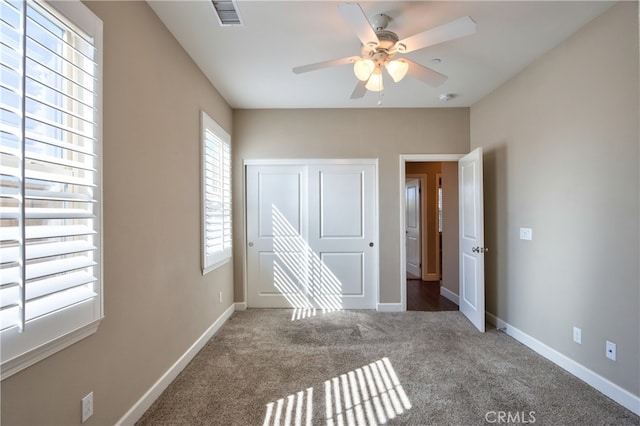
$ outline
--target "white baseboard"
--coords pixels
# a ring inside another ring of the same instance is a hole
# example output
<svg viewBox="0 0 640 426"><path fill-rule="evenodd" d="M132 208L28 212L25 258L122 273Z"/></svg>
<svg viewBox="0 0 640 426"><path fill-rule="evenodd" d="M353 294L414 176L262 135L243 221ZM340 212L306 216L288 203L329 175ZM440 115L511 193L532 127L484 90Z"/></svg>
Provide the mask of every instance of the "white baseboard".
<svg viewBox="0 0 640 426"><path fill-rule="evenodd" d="M444 297L458 305L459 305L459 296L448 289L442 286L440 288L440 295Z"/></svg>
<svg viewBox="0 0 640 426"><path fill-rule="evenodd" d="M124 426L134 425L143 415L168 386L204 346L234 312L236 304L232 304L191 346L152 386L116 424Z"/></svg>
<svg viewBox="0 0 640 426"><path fill-rule="evenodd" d="M378 312L403 312L404 310L402 304L403 303L378 303L376 308Z"/></svg>
<svg viewBox="0 0 640 426"><path fill-rule="evenodd" d="M234 303L235 309L235 311L245 311L247 308L247 303L245 302L236 302Z"/></svg>
<svg viewBox="0 0 640 426"><path fill-rule="evenodd" d="M514 327L492 314L487 312L486 317L487 322L491 323L499 329L504 329L505 333L580 379L624 407L636 414L640 416L640 397L635 395L589 369L570 358Z"/></svg>

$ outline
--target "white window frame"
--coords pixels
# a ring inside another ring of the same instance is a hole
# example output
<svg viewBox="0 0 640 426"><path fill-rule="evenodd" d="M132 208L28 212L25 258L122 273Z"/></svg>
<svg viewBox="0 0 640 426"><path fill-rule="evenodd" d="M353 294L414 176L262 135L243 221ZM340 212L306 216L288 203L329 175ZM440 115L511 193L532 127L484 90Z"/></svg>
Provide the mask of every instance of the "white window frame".
<svg viewBox="0 0 640 426"><path fill-rule="evenodd" d="M53 14L91 36L93 40L95 69L94 102L94 122L93 133L95 148L94 153L96 157L94 164L95 172L93 198L95 202L93 210L95 235L92 243L97 247L93 253L95 282L92 288L96 295L89 303L81 303L61 309L22 324L21 326L4 330L0 334L1 359L0 376L3 380L47 357L95 333L104 315L103 302L103 276L102 269L103 261L102 238L102 95L103 45L103 22L78 0L73 0L51 4L44 1L28 0L29 4L36 3ZM20 309L24 310L24 298ZM24 222L20 227L24 233Z"/></svg>
<svg viewBox="0 0 640 426"><path fill-rule="evenodd" d="M205 112L201 110L201 168L202 208L201 212L202 236L201 248L202 254L202 271L203 275L232 260L232 226L231 187L231 136ZM212 172L222 186L220 193L213 193L211 189ZM212 241L211 234L221 233L221 242L217 244L215 248L210 247ZM222 223L212 223L211 219L216 215L221 216ZM216 160L210 153L217 150L220 157Z"/></svg>

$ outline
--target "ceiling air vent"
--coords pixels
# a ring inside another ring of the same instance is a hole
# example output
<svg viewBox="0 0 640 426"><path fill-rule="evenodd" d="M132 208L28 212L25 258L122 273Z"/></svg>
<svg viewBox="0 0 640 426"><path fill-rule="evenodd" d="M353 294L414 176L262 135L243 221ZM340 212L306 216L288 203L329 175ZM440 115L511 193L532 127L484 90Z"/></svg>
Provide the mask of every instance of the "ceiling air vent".
<svg viewBox="0 0 640 426"><path fill-rule="evenodd" d="M215 9L219 22L221 26L235 26L242 25L242 22L238 13L236 2L235 0L212 0L212 3Z"/></svg>

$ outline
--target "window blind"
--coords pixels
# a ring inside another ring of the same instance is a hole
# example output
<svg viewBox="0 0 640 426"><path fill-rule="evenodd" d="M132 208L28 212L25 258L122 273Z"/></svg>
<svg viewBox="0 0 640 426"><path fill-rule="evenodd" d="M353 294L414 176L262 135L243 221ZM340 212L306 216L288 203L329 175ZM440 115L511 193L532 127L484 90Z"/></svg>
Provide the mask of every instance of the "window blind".
<svg viewBox="0 0 640 426"><path fill-rule="evenodd" d="M225 261L231 258L232 236L231 181L231 159L230 136L203 111L202 115L203 131L203 258L203 272L210 270Z"/></svg>
<svg viewBox="0 0 640 426"><path fill-rule="evenodd" d="M55 313L91 304L92 320L101 315L99 304L100 190L98 124L98 68L93 36L83 31L46 4L34 1L3 1L0 6L1 39L2 55L0 59L0 228L0 329L4 335L17 330L27 335L31 324L39 320L55 321ZM45 342L85 324L72 323L62 330L49 326L54 335L39 334ZM31 342L4 349L3 354L16 355L39 342Z"/></svg>

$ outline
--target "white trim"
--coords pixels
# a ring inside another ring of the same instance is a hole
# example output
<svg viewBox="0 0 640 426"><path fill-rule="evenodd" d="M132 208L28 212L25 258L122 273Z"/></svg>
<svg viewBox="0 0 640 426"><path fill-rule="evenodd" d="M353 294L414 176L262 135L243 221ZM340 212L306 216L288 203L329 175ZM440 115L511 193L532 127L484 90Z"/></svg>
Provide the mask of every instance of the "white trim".
<svg viewBox="0 0 640 426"><path fill-rule="evenodd" d="M640 415L640 397L635 395L616 384L594 372L581 364L541 342L533 337L514 327L490 313L486 311L486 317L487 321L503 331L508 335L562 368L637 415Z"/></svg>
<svg viewBox="0 0 640 426"><path fill-rule="evenodd" d="M202 275L205 275L210 272L222 266L227 263L231 262L233 257L232 258L232 253L231 256L230 256L226 258L212 263L206 267L204 267L202 271Z"/></svg>
<svg viewBox="0 0 640 426"><path fill-rule="evenodd" d="M336 164L374 164L378 165L378 158L344 158L310 159L306 158L300 159L285 159L280 158L276 159L243 159L243 166L264 165L270 166L271 165L329 165Z"/></svg>
<svg viewBox="0 0 640 426"><path fill-rule="evenodd" d="M407 302L406 298L406 248L404 243L405 235L405 206L406 202L405 191L406 162L457 162L466 154L399 154L399 184L400 204L399 215L400 219L399 223L400 259L400 275L399 277L402 311L406 311Z"/></svg>
<svg viewBox="0 0 640 426"><path fill-rule="evenodd" d="M144 414L161 394L221 327L234 312L235 304L232 304L191 346L145 393L125 414L115 425L134 425Z"/></svg>
<svg viewBox="0 0 640 426"><path fill-rule="evenodd" d="M378 312L402 312L407 310L403 308L403 307L401 303L378 303L376 308Z"/></svg>
<svg viewBox="0 0 640 426"><path fill-rule="evenodd" d="M13 359L4 362L0 371L1 379L4 380L9 377L60 351L73 344L95 333L103 317L60 337L44 344L32 350L26 352Z"/></svg>
<svg viewBox="0 0 640 426"><path fill-rule="evenodd" d="M442 286L440 288L440 295L444 297L458 305L459 305L459 296L450 290Z"/></svg>
<svg viewBox="0 0 640 426"><path fill-rule="evenodd" d="M236 302L235 301L234 306L235 311L245 311L247 308L247 303L245 302Z"/></svg>

